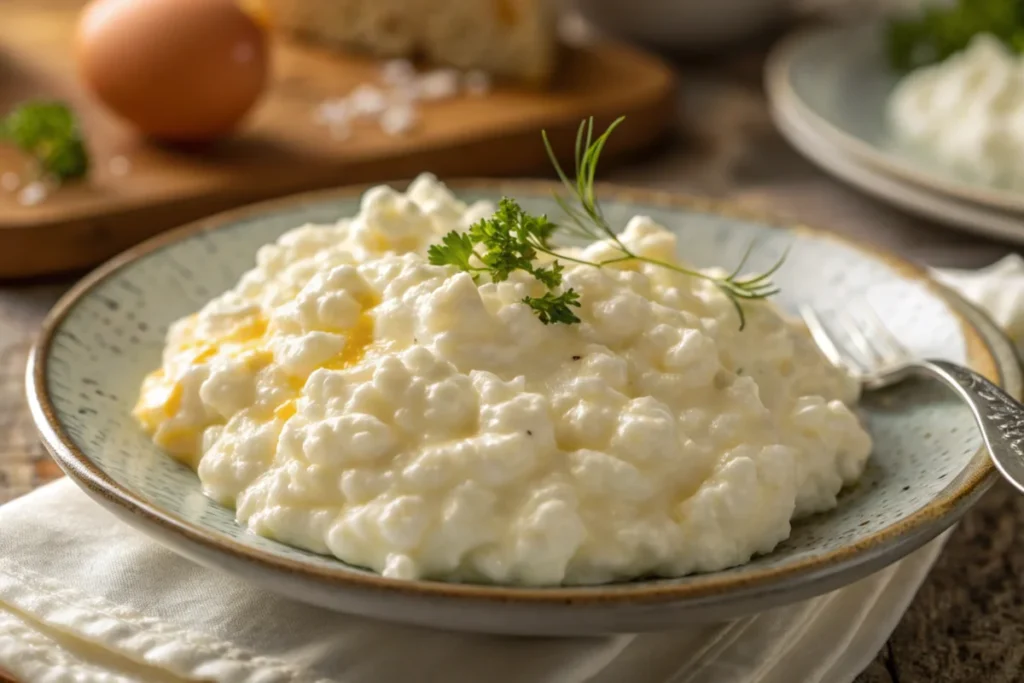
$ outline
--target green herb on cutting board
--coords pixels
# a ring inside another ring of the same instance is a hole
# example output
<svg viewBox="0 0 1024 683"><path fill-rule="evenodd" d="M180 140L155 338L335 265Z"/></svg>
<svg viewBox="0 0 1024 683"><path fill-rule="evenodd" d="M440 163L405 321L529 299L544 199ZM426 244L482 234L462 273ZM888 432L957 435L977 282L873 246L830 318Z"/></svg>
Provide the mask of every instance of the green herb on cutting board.
<svg viewBox="0 0 1024 683"><path fill-rule="evenodd" d="M1024 3L1020 0L957 0L953 3L928 6L916 17L890 20L886 28L886 41L889 60L892 66L901 71L907 71L941 61L966 48L974 36L981 33L989 33L1017 52L1024 52Z"/></svg>
<svg viewBox="0 0 1024 683"><path fill-rule="evenodd" d="M89 169L89 156L85 147L77 117L67 105L54 101L30 101L18 105L0 121L0 141L12 144L35 159L43 173L60 181L72 180L84 176Z"/></svg>

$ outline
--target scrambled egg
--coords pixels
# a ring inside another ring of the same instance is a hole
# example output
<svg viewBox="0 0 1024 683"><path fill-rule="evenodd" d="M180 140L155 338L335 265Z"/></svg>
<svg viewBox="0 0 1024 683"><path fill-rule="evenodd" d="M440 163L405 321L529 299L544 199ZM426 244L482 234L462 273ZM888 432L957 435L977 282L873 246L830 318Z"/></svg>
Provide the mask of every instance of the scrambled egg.
<svg viewBox="0 0 1024 683"><path fill-rule="evenodd" d="M708 282L642 262L598 268L565 262L564 284L580 293L579 325L543 324L521 300L539 293L536 279L516 271L504 282L476 282L466 273L426 262L427 245L494 212L488 204L465 205L427 175L401 194L383 186L366 192L358 215L332 225L299 227L258 251L255 267L231 290L170 328L161 368L145 379L134 415L159 446L196 469L208 496L235 508L238 521L257 533L376 570L388 576L539 585L600 582L652 574L672 576L733 566L769 550L789 535L791 518L833 507L840 489L860 476L872 444L850 407L857 400L858 384L826 363L804 330L788 322L770 301L748 305L744 332L731 303ZM635 217L619 237L635 253L661 261L677 259L676 236L647 218ZM575 253L590 262L609 260L618 252L600 241Z"/></svg>

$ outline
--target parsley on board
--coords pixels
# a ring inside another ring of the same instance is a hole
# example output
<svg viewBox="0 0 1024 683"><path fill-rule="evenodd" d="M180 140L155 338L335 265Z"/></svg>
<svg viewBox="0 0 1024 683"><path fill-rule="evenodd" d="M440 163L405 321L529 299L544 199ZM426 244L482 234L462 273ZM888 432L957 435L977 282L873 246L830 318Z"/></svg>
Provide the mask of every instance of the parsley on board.
<svg viewBox="0 0 1024 683"><path fill-rule="evenodd" d="M34 101L20 104L0 121L0 141L7 141L33 157L39 165L42 172L60 181L76 179L85 175L89 167L89 160L77 119L71 109L62 103L46 101Z"/></svg>

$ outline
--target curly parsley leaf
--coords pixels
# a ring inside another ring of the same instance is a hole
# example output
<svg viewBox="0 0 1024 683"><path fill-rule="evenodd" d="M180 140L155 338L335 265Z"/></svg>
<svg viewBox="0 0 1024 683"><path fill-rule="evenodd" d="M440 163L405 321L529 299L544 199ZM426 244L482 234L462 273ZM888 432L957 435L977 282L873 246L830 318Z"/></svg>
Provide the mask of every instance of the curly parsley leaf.
<svg viewBox="0 0 1024 683"><path fill-rule="evenodd" d="M572 313L570 306L579 307L578 294L571 290L557 295L551 290L559 287L562 281L563 266L556 260L545 266L536 265L538 250L547 251L547 241L558 227L545 217L528 214L515 200L506 197L501 199L497 210L493 216L480 220L463 233L452 231L443 237L440 244L432 245L428 251L428 261L434 265L451 265L473 274L474 279L482 273L487 274L493 282L506 281L512 272L518 270L528 273L549 290L542 297L526 297L523 301L535 311L541 322L548 324L557 322L569 324L579 322L579 318ZM481 264L475 266L474 259Z"/></svg>
<svg viewBox="0 0 1024 683"><path fill-rule="evenodd" d="M473 242L485 248L480 258L489 270L493 281L498 282L506 280L512 271L521 270L536 275L533 262L537 257L537 247L544 249L557 227L544 216L534 216L528 213L513 199L504 196L499 202L498 209L492 217L481 220L470 228L469 235Z"/></svg>
<svg viewBox="0 0 1024 683"><path fill-rule="evenodd" d="M443 236L441 244L431 245L428 251L428 261L434 265L453 265L464 271L470 271L474 269L470 262L471 257L474 256L474 246L473 241L469 235L452 231Z"/></svg>
<svg viewBox="0 0 1024 683"><path fill-rule="evenodd" d="M558 296L549 291L540 297L525 297L522 301L533 309L542 323L546 324L555 323L574 324L580 322L580 318L574 314L570 307L580 307L579 296L573 289L568 289Z"/></svg>
<svg viewBox="0 0 1024 683"><path fill-rule="evenodd" d="M534 277L549 288L555 288L561 285L562 281L562 273L565 268L557 261L553 261L550 267L533 268L532 273Z"/></svg>

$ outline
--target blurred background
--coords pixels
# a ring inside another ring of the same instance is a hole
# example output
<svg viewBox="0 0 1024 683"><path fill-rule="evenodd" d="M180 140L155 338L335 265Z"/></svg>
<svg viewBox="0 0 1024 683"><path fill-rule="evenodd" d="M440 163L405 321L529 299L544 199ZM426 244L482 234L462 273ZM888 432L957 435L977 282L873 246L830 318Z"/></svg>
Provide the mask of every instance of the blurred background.
<svg viewBox="0 0 1024 683"><path fill-rule="evenodd" d="M959 238L868 202L810 168L777 131L764 86L765 61L770 49L788 35L821 23L862 23L915 6L916 2L832 0L729 0L679 2L671 0L490 0L96 0L6 0L0 8L0 112L6 112L6 144L0 145L0 278L19 278L86 270L145 237L231 206L310 189L402 179L428 169L441 177L552 175L538 132L548 130L561 157L569 157L577 124L592 115L600 127L620 115L628 117L606 152L608 180L722 197L854 235L870 224L890 223L899 229L876 230L869 238L943 266L952 252L962 266L991 262L1000 249L974 243L965 254Z"/></svg>
<svg viewBox="0 0 1024 683"><path fill-rule="evenodd" d="M49 307L83 272L150 236L233 206L309 190L406 179L427 170L441 177L554 177L539 134L548 130L559 159L570 159L579 122L592 115L598 129L625 115L603 158L603 181L707 196L793 223L805 223L898 252L925 265L977 268L1018 250L1024 239L1024 75L1017 52L1024 44L1019 0L963 0L924 7L917 0L144 0L0 0L0 442L0 503L60 475L39 445L22 397L21 377L29 347ZM1004 490L990 497L966 521L886 651L860 681L900 681L898 659L906 681L1018 680L1020 621L1006 605L1020 605L1019 568L1006 559L1024 519L1020 504ZM971 59L957 57L970 45Z"/></svg>

